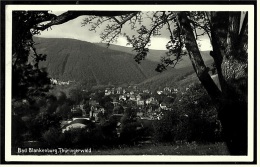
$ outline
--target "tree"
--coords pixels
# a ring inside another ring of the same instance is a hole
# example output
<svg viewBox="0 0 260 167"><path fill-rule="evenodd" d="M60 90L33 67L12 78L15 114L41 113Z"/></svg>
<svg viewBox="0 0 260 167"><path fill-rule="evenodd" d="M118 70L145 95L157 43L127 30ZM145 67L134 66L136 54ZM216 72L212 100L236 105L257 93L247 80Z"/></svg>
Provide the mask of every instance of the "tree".
<svg viewBox="0 0 260 167"><path fill-rule="evenodd" d="M117 105L119 106L115 106L113 110L113 114L123 114L124 110L125 109L121 106L123 105Z"/></svg>
<svg viewBox="0 0 260 167"><path fill-rule="evenodd" d="M215 141L215 142L219 141L222 134L222 129L220 125L219 126L219 121L217 117L217 112L212 101L206 91L201 84L197 83L189 86L189 89L184 92L184 94L180 94L175 98L177 98L173 108L175 115L178 119L177 129L176 136L181 137L185 137L187 141L211 142Z"/></svg>
<svg viewBox="0 0 260 167"><path fill-rule="evenodd" d="M129 108L126 108L123 116L120 120L121 125L120 128L120 137L121 141L127 144L131 144L137 140L138 140L139 136L137 128L140 124L141 123L137 122L137 110L133 108L127 107Z"/></svg>
<svg viewBox="0 0 260 167"><path fill-rule="evenodd" d="M58 104L62 104L65 103L66 99L67 101L67 97L65 93L61 91L59 91L59 93L58 91L56 95Z"/></svg>
<svg viewBox="0 0 260 167"><path fill-rule="evenodd" d="M12 42L12 98L16 100L27 98L28 100L32 100L32 97L42 95L50 89L50 81L48 77L45 69L40 69L38 65L40 61L44 61L46 59L46 55L38 54L34 46L35 44L33 40L32 41L32 36L40 32L35 29L31 29L46 19L50 19L52 17L51 13L50 16L47 11L41 11L37 12L31 11L13 11L13 17Z"/></svg>
<svg viewBox="0 0 260 167"><path fill-rule="evenodd" d="M151 22L150 26L142 25L144 12L132 11L67 11L60 15L56 16L47 12L41 12L36 22L29 27L37 32L44 30L52 26L61 24L83 15L89 15L83 22L83 25L92 24L92 28L89 30L94 30L102 24L107 25L101 36L102 40L110 43L116 40L119 35L124 35L132 46L136 54L135 59L138 63L145 58L149 49L150 40L152 36L160 35L160 30L164 28L168 29L170 34L170 39L166 46L168 51L165 57L162 57L162 62L157 66L156 71L165 71L168 66L173 67L180 61L182 56L188 55L191 60L194 69L199 79L214 103L219 115L223 128L225 140L232 155L243 155L247 154L247 75L248 64L247 61L248 57L247 48L248 14L246 13L244 19L241 19L241 12L182 12L162 11L150 12L146 15ZM196 39L206 34L210 38L213 49L211 52L218 75L221 87L220 91L209 75L209 68L205 64L200 53ZM137 30L137 35L130 36L121 32L123 24L130 23L131 28ZM22 56L28 57L28 52ZM137 23L142 23L138 28ZM44 25L44 21L50 21Z"/></svg>
<svg viewBox="0 0 260 167"><path fill-rule="evenodd" d="M99 104L103 107L104 107L104 108L109 115L112 114L114 107L114 105L112 103L113 100L112 99L110 96L103 96L105 97L101 97L103 98L99 100Z"/></svg>
<svg viewBox="0 0 260 167"><path fill-rule="evenodd" d="M69 92L69 97L74 103L75 104L79 104L80 102L81 100L82 102L82 91L78 88L74 88L76 89L71 89Z"/></svg>
<svg viewBox="0 0 260 167"><path fill-rule="evenodd" d="M64 104L60 104L57 108L55 114L56 114L62 117L63 121L64 120L71 118L72 114L71 112L71 108L68 104L68 103L65 102Z"/></svg>

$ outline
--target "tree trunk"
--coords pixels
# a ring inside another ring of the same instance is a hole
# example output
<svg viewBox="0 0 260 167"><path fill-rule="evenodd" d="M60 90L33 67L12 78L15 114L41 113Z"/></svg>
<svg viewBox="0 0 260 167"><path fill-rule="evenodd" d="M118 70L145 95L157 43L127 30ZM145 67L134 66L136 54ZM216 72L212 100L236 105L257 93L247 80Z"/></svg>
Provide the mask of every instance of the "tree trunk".
<svg viewBox="0 0 260 167"><path fill-rule="evenodd" d="M247 108L248 104L247 100L248 94L247 90L248 86L248 75L247 68L248 70L247 37L247 15L246 15L240 31L240 12L231 12L227 13L221 12L212 12L212 34L214 38L211 40L216 41L213 46L213 52L217 53L222 55L216 55L217 57L221 57L222 61L218 65L218 72L220 76L223 98L219 109L219 118L221 121L223 128L224 137L230 152L233 155L248 155L247 148L248 138L247 134L248 132L247 128L248 120ZM224 23L222 28L220 22L224 22ZM218 48L222 50L219 53Z"/></svg>
<svg viewBox="0 0 260 167"><path fill-rule="evenodd" d="M235 12L231 13L225 12L213 12L210 14L211 20L211 28L213 51L211 54L215 62L219 77L221 88L221 93L216 87L216 86L210 78L200 54L189 20L187 17L186 12L179 12L178 18L182 33L185 37L185 44L189 54L192 64L197 75L202 84L205 88L215 104L219 114L219 118L222 124L224 137L231 155L247 155L247 87L247 20L245 19L241 29L239 27L240 17L240 13Z"/></svg>
<svg viewBox="0 0 260 167"><path fill-rule="evenodd" d="M187 50L194 69L199 79L208 93L211 97L214 102L218 103L218 102L221 97L221 93L217 86L214 82L210 76L208 72L209 72L208 68L205 65L200 52L195 38L190 23L189 19L187 17L186 12L180 12L178 15L178 20L179 26L182 32L180 32L184 35L185 41L185 46Z"/></svg>

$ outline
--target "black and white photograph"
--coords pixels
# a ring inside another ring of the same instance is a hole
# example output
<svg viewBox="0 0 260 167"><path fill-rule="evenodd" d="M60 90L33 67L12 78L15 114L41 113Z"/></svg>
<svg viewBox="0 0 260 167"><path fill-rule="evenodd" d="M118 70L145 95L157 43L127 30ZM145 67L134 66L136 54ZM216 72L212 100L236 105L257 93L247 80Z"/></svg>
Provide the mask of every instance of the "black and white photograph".
<svg viewBox="0 0 260 167"><path fill-rule="evenodd" d="M163 4L158 5L152 4L113 5L83 4L75 0L75 4L67 5L44 4L40 5L12 4L5 6L5 90L4 132L0 135L4 140L5 161L16 162L114 162L169 162L190 162L256 163L256 80L256 24L256 7L252 4L191 5Z"/></svg>

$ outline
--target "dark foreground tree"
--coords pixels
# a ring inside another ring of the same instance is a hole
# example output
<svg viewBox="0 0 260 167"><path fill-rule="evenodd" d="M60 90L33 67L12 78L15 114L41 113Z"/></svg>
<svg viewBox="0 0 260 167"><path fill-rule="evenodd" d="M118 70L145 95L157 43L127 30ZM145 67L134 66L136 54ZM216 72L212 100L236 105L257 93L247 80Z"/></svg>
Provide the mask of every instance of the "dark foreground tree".
<svg viewBox="0 0 260 167"><path fill-rule="evenodd" d="M89 24L93 25L90 30L94 30L102 24L106 24L105 30L101 34L101 39L109 43L115 41L120 35L124 35L133 47L136 53L135 60L139 63L143 60L149 51L148 47L152 36L160 35L160 30L165 29L169 30L170 39L166 46L168 50L166 56L161 59L162 61L155 70L160 71L164 71L167 66L173 67L180 61L182 56L188 55L191 60L194 69L199 79L214 103L218 112L223 128L226 143L232 155L247 155L247 97L248 55L247 51L248 37L247 33L248 25L247 12L245 16L240 14L243 12L179 12L165 11L149 12L146 14L142 12L120 11L67 11L60 15L56 16L47 12L43 12L37 17L27 17L27 21L37 20L34 24L18 33L24 34L28 33L31 41L32 32L37 32L45 30L52 26L61 24L83 15L89 15L83 22L83 25ZM211 52L219 78L219 82L221 86L221 91L216 85L211 78L209 74L209 68L206 67L201 55L198 47L197 38L206 34L210 39L213 49ZM136 35L130 36L122 32L123 25L129 23L130 28L136 30ZM144 17L152 22L149 26L143 25ZM19 56L27 61L29 53L27 52ZM17 50L13 49L13 56L15 59ZM19 42L12 46L20 48ZM23 80L19 77L16 83L19 83ZM13 64L14 67L19 67L18 64ZM42 23L45 21L50 21L45 24ZM24 36L25 41L28 36ZM23 65L23 62L18 63Z"/></svg>
<svg viewBox="0 0 260 167"><path fill-rule="evenodd" d="M37 12L33 11L14 11L13 14L12 23L13 27L12 32L12 99L15 100L26 99L30 101L33 96L37 96L42 95L49 90L50 86L50 80L47 75L47 73L44 69L40 69L38 65L40 61L46 60L46 55L38 54L34 46L35 44L32 38L32 36L39 33L39 31L31 29L46 19L51 19L51 15L46 15L47 11L41 11Z"/></svg>

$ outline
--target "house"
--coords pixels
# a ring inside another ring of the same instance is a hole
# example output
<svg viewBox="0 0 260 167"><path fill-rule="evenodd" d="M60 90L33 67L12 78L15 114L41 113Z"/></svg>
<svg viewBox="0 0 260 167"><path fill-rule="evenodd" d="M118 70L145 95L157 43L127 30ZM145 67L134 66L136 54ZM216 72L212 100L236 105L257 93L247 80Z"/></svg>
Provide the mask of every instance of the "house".
<svg viewBox="0 0 260 167"><path fill-rule="evenodd" d="M114 86L111 90L111 94L115 94L115 89Z"/></svg>
<svg viewBox="0 0 260 167"><path fill-rule="evenodd" d="M176 88L174 88L173 93L178 93L178 89Z"/></svg>
<svg viewBox="0 0 260 167"><path fill-rule="evenodd" d="M161 104L160 102L160 108L163 110L170 110L172 108L168 108L166 103L162 102Z"/></svg>
<svg viewBox="0 0 260 167"><path fill-rule="evenodd" d="M149 97L151 98L146 99L145 103L148 105L152 103L153 100L154 102L155 98L153 97Z"/></svg>
<svg viewBox="0 0 260 167"><path fill-rule="evenodd" d="M99 113L100 112L104 114L105 113L105 109L102 107L100 107L99 109Z"/></svg>
<svg viewBox="0 0 260 167"><path fill-rule="evenodd" d="M58 81L58 85L69 85L71 83L69 81L65 82L66 81Z"/></svg>
<svg viewBox="0 0 260 167"><path fill-rule="evenodd" d="M95 111L99 110L97 108L97 106L91 106L90 109L89 114L89 118L95 117Z"/></svg>
<svg viewBox="0 0 260 167"><path fill-rule="evenodd" d="M90 116L88 117L92 120L93 118L95 121L99 112L98 110L90 110L90 115L89 113Z"/></svg>
<svg viewBox="0 0 260 167"><path fill-rule="evenodd" d="M136 99L134 95L130 95L130 96L129 100L133 101L137 100Z"/></svg>
<svg viewBox="0 0 260 167"><path fill-rule="evenodd" d="M112 102L111 102L114 106L114 107L119 105L119 99L118 101L119 96L117 97L113 96L112 98Z"/></svg>
<svg viewBox="0 0 260 167"><path fill-rule="evenodd" d="M51 78L50 80L52 84L57 85L58 83L57 79Z"/></svg>
<svg viewBox="0 0 260 167"><path fill-rule="evenodd" d="M127 93L126 92L125 88L124 90L123 88L123 94Z"/></svg>
<svg viewBox="0 0 260 167"><path fill-rule="evenodd" d="M93 119L93 117L95 121L98 121L98 115L100 112L104 114L105 113L105 109L103 107L99 106L94 106L96 107L92 106L90 110L90 114L88 115L90 115L90 119Z"/></svg>
<svg viewBox="0 0 260 167"><path fill-rule="evenodd" d="M117 87L116 90L116 94L121 94L122 92L122 87Z"/></svg>
<svg viewBox="0 0 260 167"><path fill-rule="evenodd" d="M158 101L153 97L149 97L151 98L146 99L145 103L148 105L151 104L158 105Z"/></svg>
<svg viewBox="0 0 260 167"><path fill-rule="evenodd" d="M105 96L107 96L113 93L112 92L110 89L110 88L106 88L105 91Z"/></svg>
<svg viewBox="0 0 260 167"><path fill-rule="evenodd" d="M158 120L161 120L162 119L164 114L161 112L154 117L154 118Z"/></svg>
<svg viewBox="0 0 260 167"><path fill-rule="evenodd" d="M92 123L91 121L86 119L78 118L79 119L75 119L62 127L62 133L67 132L65 131L69 131L73 129L80 129L87 128L91 128Z"/></svg>
<svg viewBox="0 0 260 167"><path fill-rule="evenodd" d="M163 92L164 91L158 90L157 93L159 95L161 95Z"/></svg>
<svg viewBox="0 0 260 167"><path fill-rule="evenodd" d="M119 98L119 100L123 100L126 101L126 96L124 95L120 95Z"/></svg>
<svg viewBox="0 0 260 167"><path fill-rule="evenodd" d="M171 93L171 89L169 87L165 87L164 90L165 93Z"/></svg>
<svg viewBox="0 0 260 167"><path fill-rule="evenodd" d="M129 91L130 95L134 95L135 94L134 91L130 91L130 93Z"/></svg>
<svg viewBox="0 0 260 167"><path fill-rule="evenodd" d="M140 98L142 98L140 94L139 93L136 97L137 102L138 101L142 99Z"/></svg>
<svg viewBox="0 0 260 167"><path fill-rule="evenodd" d="M149 93L151 92L147 89L143 90L143 93Z"/></svg>
<svg viewBox="0 0 260 167"><path fill-rule="evenodd" d="M137 100L137 105L142 106L144 106L144 102L145 104L144 100Z"/></svg>

